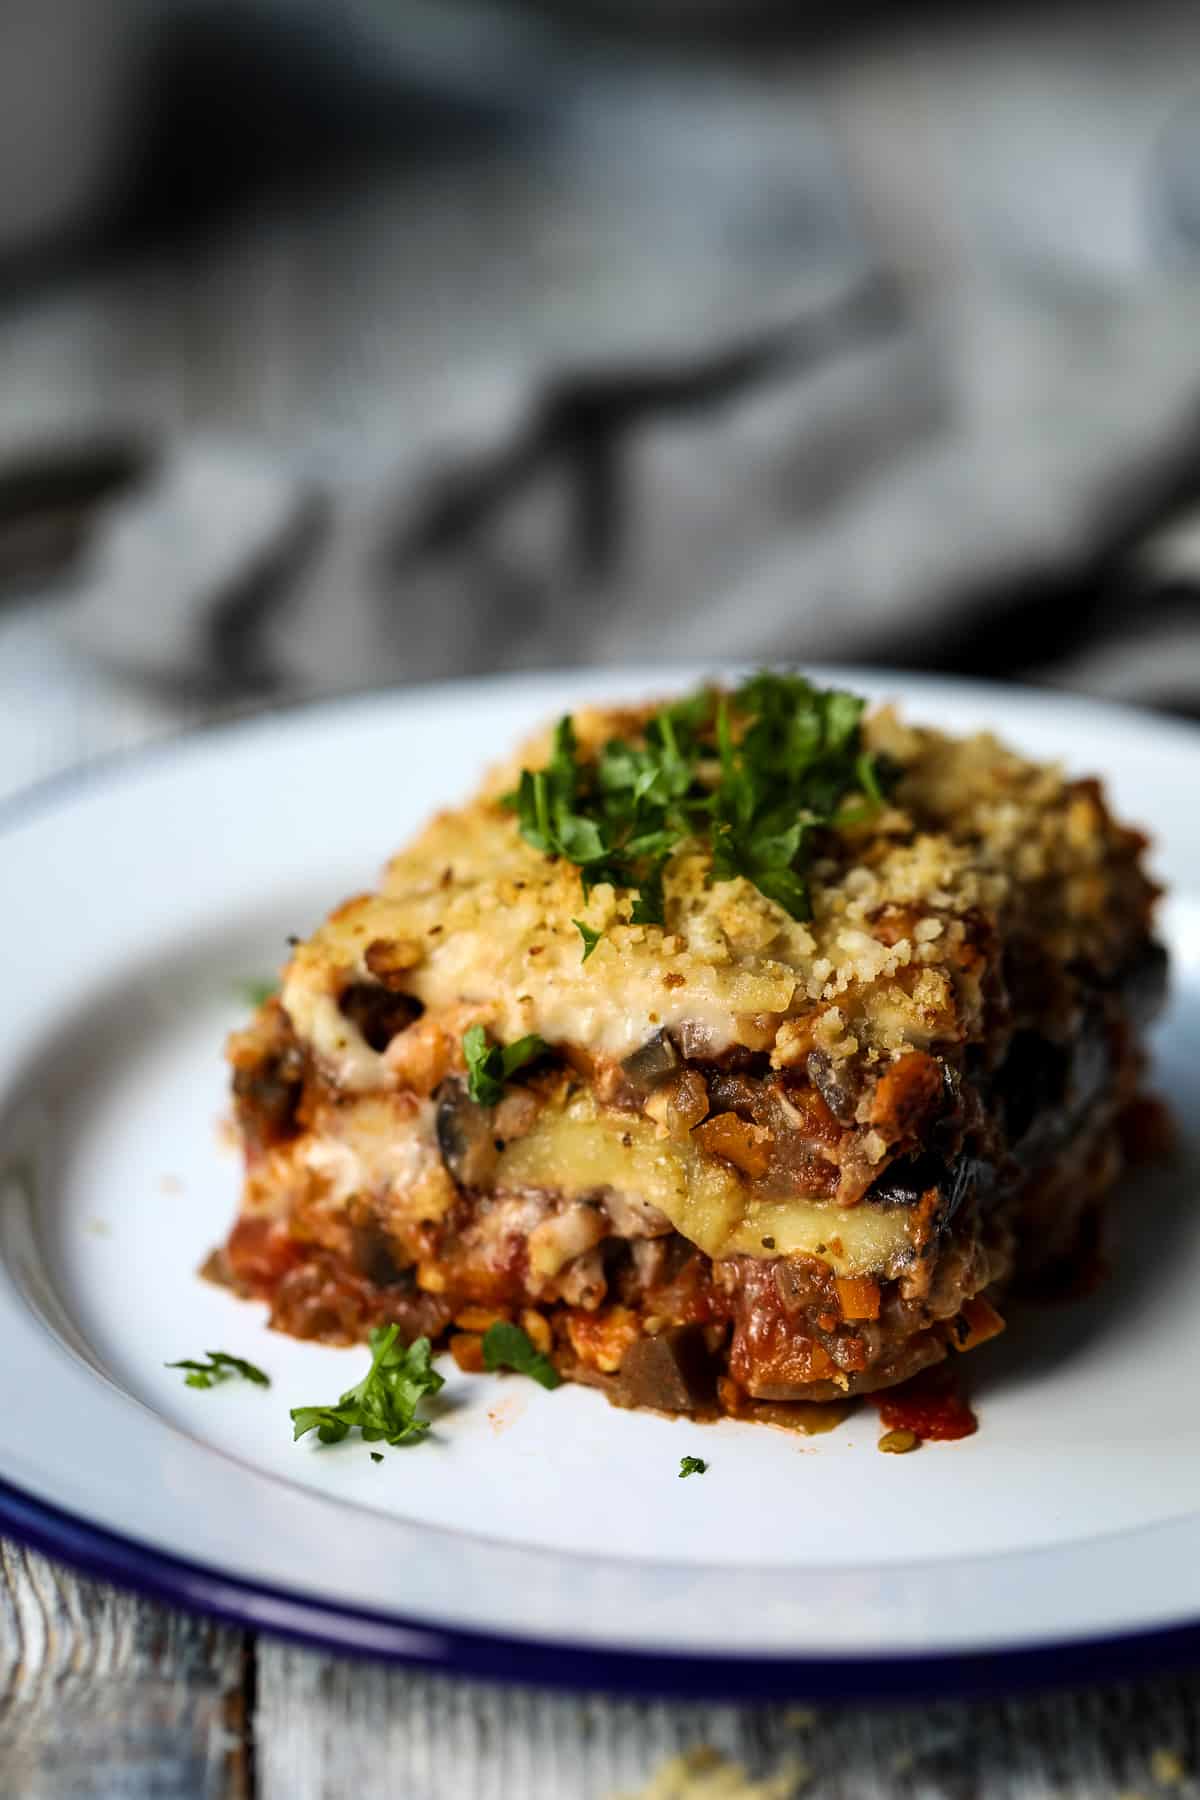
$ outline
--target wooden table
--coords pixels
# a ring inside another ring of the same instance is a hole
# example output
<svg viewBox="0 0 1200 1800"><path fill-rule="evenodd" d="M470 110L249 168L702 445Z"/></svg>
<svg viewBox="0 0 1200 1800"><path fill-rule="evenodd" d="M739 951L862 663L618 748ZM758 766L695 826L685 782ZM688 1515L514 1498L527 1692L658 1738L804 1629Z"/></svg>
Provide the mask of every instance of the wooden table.
<svg viewBox="0 0 1200 1800"><path fill-rule="evenodd" d="M792 1770L797 1792L832 1800L994 1800L1131 1800L1196 1794L1200 1678L1162 1679L1110 1690L968 1706L937 1704L902 1710L667 1704L507 1689L321 1655L176 1613L74 1575L10 1543L0 1545L0 1792L33 1800L326 1800L593 1800L640 1789L667 1758L690 1746L713 1745L756 1774Z"/></svg>

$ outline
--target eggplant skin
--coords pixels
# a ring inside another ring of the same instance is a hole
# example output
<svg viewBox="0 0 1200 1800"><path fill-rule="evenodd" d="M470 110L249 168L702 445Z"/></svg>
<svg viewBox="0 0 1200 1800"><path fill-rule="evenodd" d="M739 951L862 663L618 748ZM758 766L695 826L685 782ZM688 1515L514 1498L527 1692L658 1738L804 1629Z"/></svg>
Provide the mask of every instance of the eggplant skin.
<svg viewBox="0 0 1200 1800"><path fill-rule="evenodd" d="M896 1159L876 1179L865 1196L865 1202L887 1208L917 1206L932 1187L939 1192L939 1223L945 1225L951 1220L972 1188L979 1180L982 1166L977 1158L962 1154L949 1166L932 1152L923 1151Z"/></svg>

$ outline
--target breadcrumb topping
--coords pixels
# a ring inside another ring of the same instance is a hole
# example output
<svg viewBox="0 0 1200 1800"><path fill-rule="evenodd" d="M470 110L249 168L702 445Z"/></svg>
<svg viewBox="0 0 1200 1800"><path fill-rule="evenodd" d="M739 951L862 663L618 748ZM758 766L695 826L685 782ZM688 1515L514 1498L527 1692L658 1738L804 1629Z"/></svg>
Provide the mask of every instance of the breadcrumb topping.
<svg viewBox="0 0 1200 1800"><path fill-rule="evenodd" d="M776 1067L799 1062L815 1047L836 1061L856 1054L869 1062L979 1037L1003 945L1015 935L1034 938L1063 963L1084 957L1100 970L1116 966L1143 931L1155 891L1137 865L1145 838L1110 818L1097 781L1068 779L1058 767L1029 761L987 734L961 740L911 725L884 709L865 721L865 742L899 770L889 804L868 821L827 835L811 867L812 918L798 922L744 878L711 883L708 847L685 843L665 867L665 926L632 923L630 895L603 883L585 901L577 869L531 848L501 800L512 770L497 773L468 805L440 813L387 867L379 892L350 900L296 952L286 973L283 1000L295 1027L347 1088L387 1085L390 1072L338 1009L338 995L350 981L382 980L435 1009L465 1007L505 1042L530 1032L604 1056L625 1057L659 1029L688 1027L693 1042L715 1055L735 1044L769 1052ZM584 754L649 717L650 710L576 714L576 732ZM603 935L585 963L576 919ZM540 754L537 743L520 754L526 767Z"/></svg>

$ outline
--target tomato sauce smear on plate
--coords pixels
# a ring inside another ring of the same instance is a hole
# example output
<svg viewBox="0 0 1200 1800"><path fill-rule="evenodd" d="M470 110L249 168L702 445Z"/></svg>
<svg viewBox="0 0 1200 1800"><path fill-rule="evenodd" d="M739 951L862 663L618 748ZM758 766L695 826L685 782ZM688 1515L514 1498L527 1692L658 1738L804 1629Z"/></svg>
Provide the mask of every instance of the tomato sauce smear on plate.
<svg viewBox="0 0 1200 1800"><path fill-rule="evenodd" d="M925 1371L900 1385L876 1395L882 1425L889 1431L910 1432L921 1441L952 1441L972 1435L978 1430L978 1420L960 1391L954 1370L942 1365L935 1369Z"/></svg>

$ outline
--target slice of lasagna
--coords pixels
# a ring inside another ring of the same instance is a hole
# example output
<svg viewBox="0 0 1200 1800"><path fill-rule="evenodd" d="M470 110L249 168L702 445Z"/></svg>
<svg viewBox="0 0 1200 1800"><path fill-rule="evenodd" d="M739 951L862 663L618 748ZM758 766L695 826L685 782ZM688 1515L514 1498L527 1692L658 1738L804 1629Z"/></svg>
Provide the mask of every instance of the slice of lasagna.
<svg viewBox="0 0 1200 1800"><path fill-rule="evenodd" d="M481 1335L498 1319L515 1321L564 1376L602 1386L619 1403L701 1414L842 1397L889 1385L1000 1330L999 1304L1014 1279L1070 1269L1121 1166L1120 1125L1142 1070L1141 1034L1163 998L1165 957L1150 932L1155 889L1140 865L1145 838L1111 819L1098 785L1025 760L988 736L956 740L791 676L762 675L728 696L709 691L665 707L580 713L534 745L463 808L442 813L388 866L379 891L348 900L290 959L279 991L229 1046L247 1172L240 1216L218 1261L226 1280L269 1303L272 1325L291 1334L345 1344L384 1322L449 1344L463 1368L480 1367Z"/></svg>

